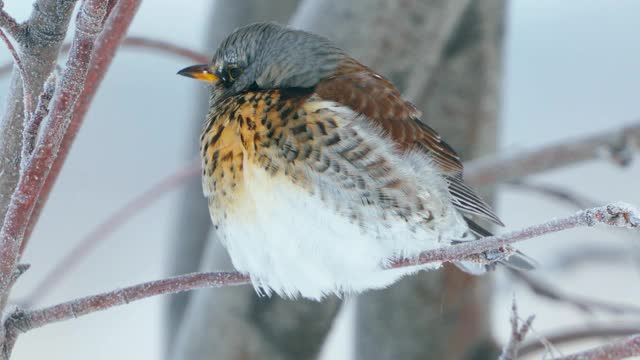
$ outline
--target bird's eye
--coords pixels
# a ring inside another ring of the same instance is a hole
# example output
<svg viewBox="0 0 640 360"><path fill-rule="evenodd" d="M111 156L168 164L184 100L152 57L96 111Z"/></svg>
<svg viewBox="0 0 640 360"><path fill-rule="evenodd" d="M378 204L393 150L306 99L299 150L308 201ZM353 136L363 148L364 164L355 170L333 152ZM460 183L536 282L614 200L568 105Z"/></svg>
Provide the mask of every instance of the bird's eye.
<svg viewBox="0 0 640 360"><path fill-rule="evenodd" d="M237 79L242 73L242 69L237 66L233 65L227 67L227 75L229 80L233 81Z"/></svg>

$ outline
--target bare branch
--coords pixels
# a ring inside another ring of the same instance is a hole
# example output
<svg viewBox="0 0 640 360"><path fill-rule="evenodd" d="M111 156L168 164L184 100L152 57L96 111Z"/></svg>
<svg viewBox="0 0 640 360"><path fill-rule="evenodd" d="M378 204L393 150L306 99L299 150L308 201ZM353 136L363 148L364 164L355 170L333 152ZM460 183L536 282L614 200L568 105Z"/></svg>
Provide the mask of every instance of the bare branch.
<svg viewBox="0 0 640 360"><path fill-rule="evenodd" d="M39 96L37 105L34 113L25 117L28 121L26 123L24 128L21 161L21 172L23 172L27 166L35 147L37 137L40 126L45 117L48 115L49 109L49 103L54 94L56 83L56 74L54 70L44 85L43 91Z"/></svg>
<svg viewBox="0 0 640 360"><path fill-rule="evenodd" d="M24 66L19 55L17 51L2 29L0 29L0 37L5 43L13 59L13 62L18 70L22 79L23 83L29 83L27 78L28 76ZM23 92L25 111L27 115L31 114L31 94L25 86Z"/></svg>
<svg viewBox="0 0 640 360"><path fill-rule="evenodd" d="M53 289L66 275L70 274L73 268L104 240L121 226L131 220L135 215L151 205L163 195L183 184L195 174L200 174L200 161L192 163L158 182L144 192L132 199L85 235L79 242L44 278L27 298L25 306L36 303Z"/></svg>
<svg viewBox="0 0 640 360"><path fill-rule="evenodd" d="M640 355L640 335L636 335L607 344L582 352L566 356L554 358L556 360L613 360L624 359Z"/></svg>
<svg viewBox="0 0 640 360"><path fill-rule="evenodd" d="M95 40L102 28L102 22L106 9L105 3L99 0L88 0L83 3L78 15L76 23L77 29L70 55L62 78L60 90L53 100L51 117L35 150L31 162L22 175L12 196L0 235L0 295L8 294L10 279L6 274L12 274L19 257L19 253L27 226L38 196L55 158L73 113L73 108L83 89L90 62Z"/></svg>
<svg viewBox="0 0 640 360"><path fill-rule="evenodd" d="M509 181L545 171L601 157L605 155L617 162L625 165L628 161L628 154L632 148L637 151L640 144L640 120L605 133L550 145L531 151L527 151L512 155L506 155L476 160L465 164L465 179L471 184L479 186Z"/></svg>
<svg viewBox="0 0 640 360"><path fill-rule="evenodd" d="M623 304L616 304L597 300L589 299L562 292L558 289L528 273L518 271L509 269L510 274L522 282L532 291L538 295L558 302L565 303L574 307L581 311L591 314L597 311L607 312L616 315L627 314L631 313L636 315L640 314L640 307Z"/></svg>
<svg viewBox="0 0 640 360"><path fill-rule="evenodd" d="M612 325L597 325L591 324L586 328L572 329L556 331L544 336L545 343L532 340L524 343L520 349L520 355L524 357L533 353L547 349L546 343L550 343L555 346L570 343L588 340L607 338L629 336L640 333L640 324L632 325L622 325L618 324Z"/></svg>
<svg viewBox="0 0 640 360"><path fill-rule="evenodd" d="M30 76L25 84L17 70L12 76L10 88L5 101L6 107L0 122L0 180L0 219L4 219L10 201L18 182L20 171L23 130L25 122L24 90L29 94L40 94L44 83L54 68L57 60L60 47L66 35L69 23L76 1L72 0L35 0L32 13L29 18L22 26L30 31L24 31L21 37L14 38L19 45L19 52L26 73ZM34 109L37 104L31 103L28 108ZM31 98L32 103L36 98Z"/></svg>
<svg viewBox="0 0 640 360"><path fill-rule="evenodd" d="M509 341L503 348L501 355L499 356L498 360L517 360L518 358L519 349L524 339L529 331L535 317L534 315L529 316L522 324L520 324L515 297L512 303L512 315L510 320L511 324L511 333Z"/></svg>
<svg viewBox="0 0 640 360"><path fill-rule="evenodd" d="M195 63L205 63L209 61L209 56L200 52L160 39L156 39L140 36L128 36L122 40L120 47L127 48L149 50L157 51L162 54L171 55L186 59ZM9 73L12 69L13 63L6 63L0 66L0 77ZM70 43L65 43L61 49L61 53L66 53L70 47Z"/></svg>
<svg viewBox="0 0 640 360"><path fill-rule="evenodd" d="M51 323L70 319L149 297L164 294L169 294L206 287L220 287L234 285L249 284L249 279L246 275L236 272L210 272L206 273L195 273L141 284L105 293L74 300L37 310L21 312L20 320L8 320L7 333L22 332ZM434 262L457 261L466 259L470 256L492 249L498 249L508 244L550 233L580 226L592 226L598 223L619 227L632 228L640 228L640 213L636 209L624 204L616 204L582 211L573 216L556 220L499 236L488 237L471 242L453 245L445 248L430 250L422 253L416 260L399 260L392 263L391 268L420 265Z"/></svg>
<svg viewBox="0 0 640 360"><path fill-rule="evenodd" d="M635 229L640 228L640 212L632 206L622 203L618 203L581 211L569 217L553 220L543 224L531 226L524 229L507 233L500 235L482 238L478 240L454 245L424 252L414 259L408 259L396 260L391 264L390 268L419 265L435 262L447 262L464 260L474 254L481 254L486 251L496 249L507 252L504 246L517 242L551 233L578 227L591 226L600 223L611 226Z"/></svg>
<svg viewBox="0 0 640 360"><path fill-rule="evenodd" d="M4 10L4 1L0 1L0 29L4 29L7 33L19 42L21 42L24 38L24 26L20 24L9 14Z"/></svg>
<svg viewBox="0 0 640 360"><path fill-rule="evenodd" d="M52 323L77 318L91 313L108 309L117 306L123 305L157 295L173 294L185 291L204 288L212 288L248 284L250 279L245 275L235 272L209 272L207 273L196 273L183 275L155 281L148 282L96 295L86 297L39 309L26 311L19 310L14 316L9 317L5 323L5 328L10 332L22 333Z"/></svg>
<svg viewBox="0 0 640 360"><path fill-rule="evenodd" d="M140 0L119 0L104 23L104 31L99 36L96 41L94 53L90 60L89 67L93 70L87 73L82 93L74 107L72 117L56 158L47 177L43 188L38 198L37 203L31 215L20 253L23 252L50 192L65 161L70 148L81 125L93 98L130 24L140 4Z"/></svg>

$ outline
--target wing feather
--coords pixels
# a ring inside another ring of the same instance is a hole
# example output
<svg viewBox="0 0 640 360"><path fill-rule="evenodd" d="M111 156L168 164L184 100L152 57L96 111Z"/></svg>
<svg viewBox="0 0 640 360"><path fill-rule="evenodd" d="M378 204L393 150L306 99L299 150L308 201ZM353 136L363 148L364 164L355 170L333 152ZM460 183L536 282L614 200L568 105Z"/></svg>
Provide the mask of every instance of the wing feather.
<svg viewBox="0 0 640 360"><path fill-rule="evenodd" d="M483 201L475 191L462 181L463 166L459 156L441 137L435 130L420 120L421 113L414 105L403 99L398 89L389 81L355 60L351 60L339 69L336 75L320 83L316 88L316 93L323 99L335 101L346 106L363 115L392 139L395 145L403 151L417 149L432 159L442 172L447 182L454 206L462 212L482 216L498 224L503 225L491 207Z"/></svg>

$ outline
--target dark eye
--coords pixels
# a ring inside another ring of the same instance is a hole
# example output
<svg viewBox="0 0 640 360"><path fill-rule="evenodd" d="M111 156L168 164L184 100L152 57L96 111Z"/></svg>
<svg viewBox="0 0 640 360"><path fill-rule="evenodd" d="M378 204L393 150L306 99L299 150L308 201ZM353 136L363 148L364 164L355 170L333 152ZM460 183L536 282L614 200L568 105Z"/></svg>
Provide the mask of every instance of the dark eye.
<svg viewBox="0 0 640 360"><path fill-rule="evenodd" d="M227 73L229 80L233 81L239 77L242 73L242 69L237 66L233 65L227 67Z"/></svg>

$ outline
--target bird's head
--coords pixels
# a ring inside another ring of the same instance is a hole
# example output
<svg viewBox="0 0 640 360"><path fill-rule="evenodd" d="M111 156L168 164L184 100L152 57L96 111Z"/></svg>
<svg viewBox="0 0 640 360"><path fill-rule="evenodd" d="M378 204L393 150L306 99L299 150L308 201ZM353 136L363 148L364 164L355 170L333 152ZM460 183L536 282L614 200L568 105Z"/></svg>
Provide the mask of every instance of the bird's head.
<svg viewBox="0 0 640 360"><path fill-rule="evenodd" d="M340 63L347 55L326 38L302 31L290 29L274 23L257 23L237 29L222 42L209 64L196 65L180 70L178 74L211 83L213 103L234 95L250 90L281 88L312 88L320 81L334 74Z"/></svg>

